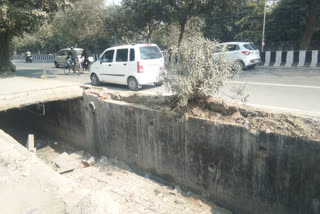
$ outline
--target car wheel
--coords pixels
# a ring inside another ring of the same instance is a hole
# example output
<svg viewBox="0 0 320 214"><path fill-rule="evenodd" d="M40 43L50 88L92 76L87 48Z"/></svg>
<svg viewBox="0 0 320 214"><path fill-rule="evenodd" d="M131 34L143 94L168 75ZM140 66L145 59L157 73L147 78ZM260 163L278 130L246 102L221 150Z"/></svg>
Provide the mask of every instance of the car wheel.
<svg viewBox="0 0 320 214"><path fill-rule="evenodd" d="M54 64L56 68L59 68L59 64L55 61L54 60Z"/></svg>
<svg viewBox="0 0 320 214"><path fill-rule="evenodd" d="M139 87L139 85L137 81L134 77L129 77L128 80L128 86L129 90L136 91L138 91Z"/></svg>
<svg viewBox="0 0 320 214"><path fill-rule="evenodd" d="M247 66L248 71L249 70L252 69L257 65L249 65L251 66Z"/></svg>
<svg viewBox="0 0 320 214"><path fill-rule="evenodd" d="M245 67L244 63L240 60L238 60L237 62L236 60L235 66L240 67L240 68L242 71Z"/></svg>
<svg viewBox="0 0 320 214"><path fill-rule="evenodd" d="M100 84L100 82L98 76L96 74L92 74L91 77L91 84L95 86L101 85Z"/></svg>

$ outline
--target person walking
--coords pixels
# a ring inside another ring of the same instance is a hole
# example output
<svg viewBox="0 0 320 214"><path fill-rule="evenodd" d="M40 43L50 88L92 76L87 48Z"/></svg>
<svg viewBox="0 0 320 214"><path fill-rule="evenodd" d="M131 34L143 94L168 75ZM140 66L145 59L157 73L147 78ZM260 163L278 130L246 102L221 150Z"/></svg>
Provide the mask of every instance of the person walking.
<svg viewBox="0 0 320 214"><path fill-rule="evenodd" d="M83 67L84 70L89 70L89 67L90 63L89 58L91 55L91 53L89 49L85 48L82 53L82 57L84 58Z"/></svg>

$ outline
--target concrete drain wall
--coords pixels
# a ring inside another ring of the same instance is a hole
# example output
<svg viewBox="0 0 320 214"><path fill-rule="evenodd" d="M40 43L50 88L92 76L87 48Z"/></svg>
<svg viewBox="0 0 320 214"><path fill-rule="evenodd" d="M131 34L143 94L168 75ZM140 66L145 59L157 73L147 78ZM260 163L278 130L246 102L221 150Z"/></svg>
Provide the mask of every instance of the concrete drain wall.
<svg viewBox="0 0 320 214"><path fill-rule="evenodd" d="M200 119L191 118L187 121L179 121L174 118L168 118L162 113L120 102L112 101L104 102L93 96L85 95L82 100L48 103L46 116L35 116L29 113L26 117L29 125L46 134L57 136L73 143L74 146L81 147L92 153L104 154L113 158L117 158L131 166L141 170L148 171L169 181L174 182L200 192L207 197L234 212L243 214L296 213L303 214L307 213L314 214L320 213L320 147L319 142L262 132L255 134L244 128ZM19 116L15 113L17 121Z"/></svg>

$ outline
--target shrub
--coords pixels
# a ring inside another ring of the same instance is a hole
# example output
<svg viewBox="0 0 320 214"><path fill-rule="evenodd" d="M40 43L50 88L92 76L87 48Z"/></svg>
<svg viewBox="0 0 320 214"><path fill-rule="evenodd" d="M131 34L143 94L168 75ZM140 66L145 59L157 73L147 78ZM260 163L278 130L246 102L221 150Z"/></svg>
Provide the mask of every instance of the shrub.
<svg viewBox="0 0 320 214"><path fill-rule="evenodd" d="M213 58L213 53L222 51L222 45L215 41L211 41L202 37L196 37L185 40L180 47L172 47L165 52L167 64L167 69L169 70L169 74L164 83L168 90L175 94L174 106L174 110L186 107L191 103L195 104L205 100L210 97L218 93L220 88L228 80L239 73L240 68L234 66L234 62L224 55L220 55L217 57Z"/></svg>

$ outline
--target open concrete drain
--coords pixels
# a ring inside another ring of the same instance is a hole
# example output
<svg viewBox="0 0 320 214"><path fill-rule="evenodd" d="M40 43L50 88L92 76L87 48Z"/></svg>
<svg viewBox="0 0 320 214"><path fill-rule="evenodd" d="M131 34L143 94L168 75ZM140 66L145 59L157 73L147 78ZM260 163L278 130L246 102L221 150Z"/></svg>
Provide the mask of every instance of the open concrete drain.
<svg viewBox="0 0 320 214"><path fill-rule="evenodd" d="M7 112L0 112L0 128L15 138L20 144L25 144L28 134L32 133L35 137L35 147L37 147L36 155L45 163L71 181L77 187L88 190L88 192L73 209L74 213L220 213L222 214L231 212L200 199L200 196L189 192L184 192L177 186L174 188L162 184L150 179L148 173L143 176L137 174L124 163L115 159L109 158L105 156L95 156L84 150L75 147L68 143L70 138L64 139L63 133L69 130L64 125L58 124L66 118L56 120L52 119L57 115L56 106L69 106L66 102L59 104L55 103L47 104L47 116L39 115L36 106L21 110L10 110ZM77 120L78 115L75 111L73 120ZM73 108L67 107L66 109L72 112ZM68 127L73 130L76 127ZM62 166L66 168L61 171Z"/></svg>

